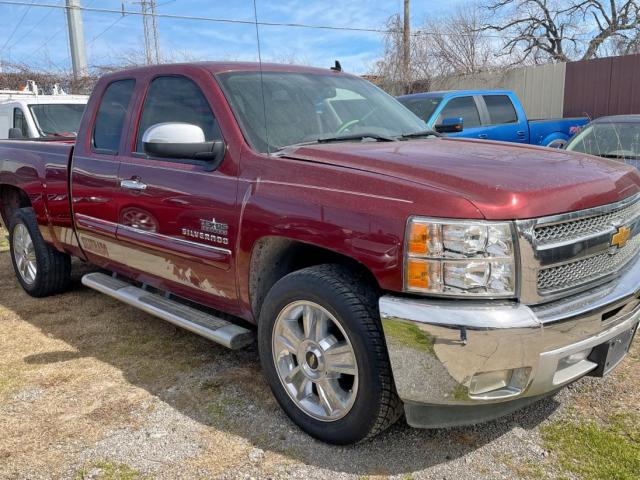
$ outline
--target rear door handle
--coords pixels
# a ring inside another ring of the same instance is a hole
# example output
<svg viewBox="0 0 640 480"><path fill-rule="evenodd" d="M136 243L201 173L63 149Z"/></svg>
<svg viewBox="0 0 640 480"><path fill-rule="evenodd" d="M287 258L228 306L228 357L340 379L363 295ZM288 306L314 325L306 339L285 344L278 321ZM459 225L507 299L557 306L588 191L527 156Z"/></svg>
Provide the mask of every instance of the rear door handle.
<svg viewBox="0 0 640 480"><path fill-rule="evenodd" d="M518 131L516 132L518 136L523 137L524 137L526 132L524 131Z"/></svg>
<svg viewBox="0 0 640 480"><path fill-rule="evenodd" d="M486 139L487 138L487 134L480 134L479 133L478 138L482 139Z"/></svg>
<svg viewBox="0 0 640 480"><path fill-rule="evenodd" d="M147 189L147 185L139 180L137 179L133 179L129 180L121 180L119 185L123 188L133 190L138 190L138 191Z"/></svg>

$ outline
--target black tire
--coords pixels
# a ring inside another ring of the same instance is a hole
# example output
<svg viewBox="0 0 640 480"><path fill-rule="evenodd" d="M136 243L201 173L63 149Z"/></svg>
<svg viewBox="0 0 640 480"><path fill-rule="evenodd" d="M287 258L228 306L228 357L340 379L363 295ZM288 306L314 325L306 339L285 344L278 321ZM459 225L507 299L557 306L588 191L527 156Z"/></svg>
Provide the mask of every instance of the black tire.
<svg viewBox="0 0 640 480"><path fill-rule="evenodd" d="M30 295L34 297L42 297L62 292L68 287L70 281L71 265L70 256L56 250L46 243L40 232L35 214L32 208L20 208L14 212L10 222L9 235L11 258L16 276L23 289ZM14 248L14 236L18 225L23 225L27 230L33 244L37 269L33 281L29 283L23 277L18 268Z"/></svg>
<svg viewBox="0 0 640 480"><path fill-rule="evenodd" d="M392 425L402 414L402 404L396 393L378 312L377 298L361 279L355 277L340 265L320 265L293 272L280 280L274 285L266 297L261 310L258 332L259 351L262 367L272 391L278 402L289 417L303 430L312 436L327 443L344 445L356 443L373 437ZM273 359L272 335L279 312L289 304L302 300L311 301L323 307L334 316L349 337L356 358L359 385L354 403L348 413L340 419L332 421L319 420L309 415L296 405L282 385Z"/></svg>

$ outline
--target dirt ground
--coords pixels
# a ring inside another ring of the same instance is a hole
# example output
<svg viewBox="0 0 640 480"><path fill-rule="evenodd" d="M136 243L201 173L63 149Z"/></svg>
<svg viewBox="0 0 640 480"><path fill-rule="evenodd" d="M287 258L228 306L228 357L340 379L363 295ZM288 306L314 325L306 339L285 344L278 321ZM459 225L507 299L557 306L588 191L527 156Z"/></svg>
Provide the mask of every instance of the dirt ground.
<svg viewBox="0 0 640 480"><path fill-rule="evenodd" d="M458 480L484 478L636 478L640 468L640 362L637 340L632 354L610 378L582 380L552 399L546 400L501 420L476 427L437 431L413 430L402 421L375 440L350 448L329 447L302 434L280 411L262 377L255 347L234 353L81 286L77 270L71 292L47 299L32 299L23 292L14 277L8 252L0 253L0 478L102 478L106 479L165 478L445 478Z"/></svg>

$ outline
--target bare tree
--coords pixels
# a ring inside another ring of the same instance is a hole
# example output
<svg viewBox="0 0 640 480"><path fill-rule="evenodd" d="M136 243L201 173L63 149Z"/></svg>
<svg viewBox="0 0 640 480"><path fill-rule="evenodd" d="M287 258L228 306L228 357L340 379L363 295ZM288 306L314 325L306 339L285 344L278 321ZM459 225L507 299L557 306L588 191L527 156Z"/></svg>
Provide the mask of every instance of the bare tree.
<svg viewBox="0 0 640 480"><path fill-rule="evenodd" d="M435 67L434 75L471 74L489 70L506 62L498 62L497 45L481 31L485 21L482 15L482 10L475 8L460 8L449 18L443 21L430 21L423 26L424 35L425 55L431 55L435 60L431 62Z"/></svg>
<svg viewBox="0 0 640 480"><path fill-rule="evenodd" d="M449 75L475 73L492 69L507 64L507 58L498 56L498 44L481 31L484 24L483 11L478 8L457 9L449 18L428 21L414 32L411 39L410 58L409 68L405 69L403 63L403 50L402 25L400 16L395 15L387 19L384 54L377 63L373 73L381 87L394 94L428 90L432 78Z"/></svg>
<svg viewBox="0 0 640 480"><path fill-rule="evenodd" d="M400 16L396 14L389 17L385 25L384 51L383 56L375 65L370 77L384 89L394 95L412 92L414 84L419 80L428 83L431 73L429 66L429 57L423 56L424 52L423 45L416 36L411 38L409 54L410 61L407 69L404 60L403 22Z"/></svg>
<svg viewBox="0 0 640 480"><path fill-rule="evenodd" d="M549 59L565 62L578 58L585 60L597 57L605 42L618 40L637 30L640 19L640 5L637 0L495 0L487 7L494 20L484 26L483 30L501 32L505 35L504 47L507 52L512 53L521 47L525 58L533 57L535 61L545 61Z"/></svg>

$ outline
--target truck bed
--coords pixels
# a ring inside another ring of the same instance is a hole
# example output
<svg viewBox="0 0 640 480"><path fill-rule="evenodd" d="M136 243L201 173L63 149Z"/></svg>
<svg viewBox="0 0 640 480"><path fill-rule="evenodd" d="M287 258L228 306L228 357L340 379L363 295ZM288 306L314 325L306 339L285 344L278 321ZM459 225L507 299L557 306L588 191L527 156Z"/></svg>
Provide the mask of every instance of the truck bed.
<svg viewBox="0 0 640 480"><path fill-rule="evenodd" d="M71 221L71 209L68 191L68 181L70 160L75 141L68 139L63 139L54 141L14 140L0 140L0 184L18 187L26 192L33 207L40 224L50 224L49 232L44 232L57 247L66 250L66 243L73 243L69 240L62 241L61 237L65 232L69 234L73 232ZM2 208L2 220L6 225L8 220Z"/></svg>

